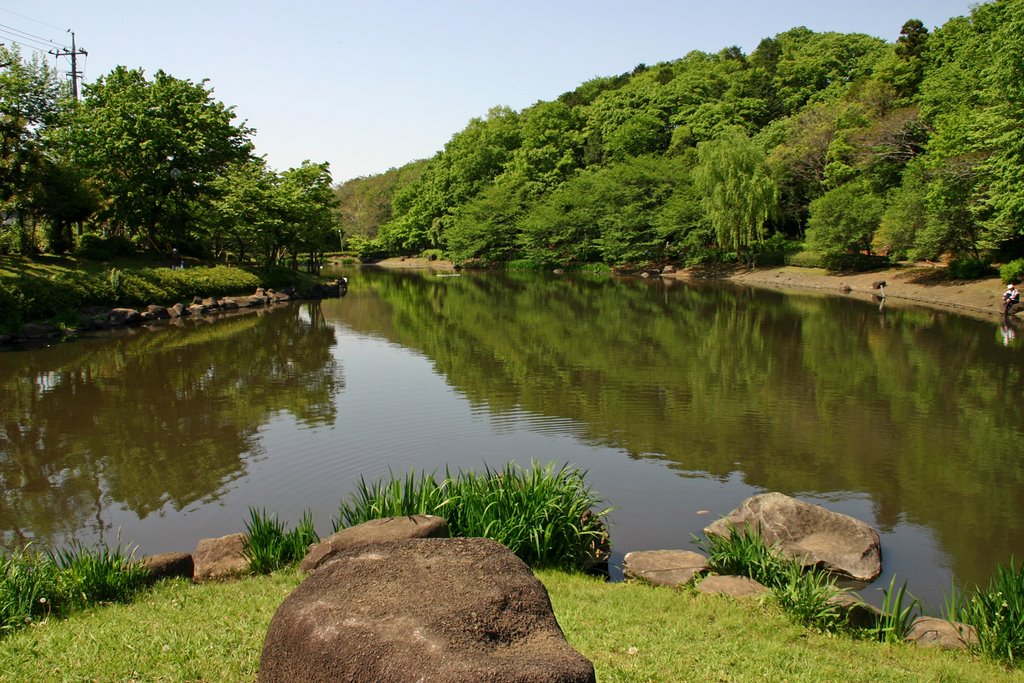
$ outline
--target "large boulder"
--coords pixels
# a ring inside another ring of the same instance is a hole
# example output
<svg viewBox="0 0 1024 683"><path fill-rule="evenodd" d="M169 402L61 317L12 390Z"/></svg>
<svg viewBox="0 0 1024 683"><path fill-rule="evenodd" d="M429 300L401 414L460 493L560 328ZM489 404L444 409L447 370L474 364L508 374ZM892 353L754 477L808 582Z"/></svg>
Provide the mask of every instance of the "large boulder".
<svg viewBox="0 0 1024 683"><path fill-rule="evenodd" d="M261 655L258 682L372 681L380 683L427 681L442 683L487 681L491 683L594 682L594 666L568 645L553 614L547 592L525 564L504 546L482 537L448 539L416 539L361 546L345 550L317 570L286 598L271 621Z"/></svg>
<svg viewBox="0 0 1024 683"><path fill-rule="evenodd" d="M447 521L442 517L427 515L411 515L399 517L391 517L372 520L340 530L312 547L300 564L300 570L307 573L313 571L344 550L362 545L392 541L419 538L446 538L450 536Z"/></svg>
<svg viewBox="0 0 1024 683"><path fill-rule="evenodd" d="M742 502L738 508L704 529L706 534L728 537L731 528L743 529L748 526L759 529L765 544L777 544L782 554L800 561L805 566L820 566L834 573L863 581L872 581L881 574L881 551L879 533L863 521L775 492L753 496Z"/></svg>

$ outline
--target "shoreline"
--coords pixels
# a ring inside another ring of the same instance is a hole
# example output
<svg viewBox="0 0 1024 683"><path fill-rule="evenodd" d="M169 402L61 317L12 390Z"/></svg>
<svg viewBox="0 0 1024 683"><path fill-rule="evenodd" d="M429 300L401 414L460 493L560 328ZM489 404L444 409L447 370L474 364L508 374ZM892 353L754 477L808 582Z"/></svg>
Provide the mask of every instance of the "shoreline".
<svg viewBox="0 0 1024 683"><path fill-rule="evenodd" d="M870 301L880 301L879 290L872 286L879 281L885 281L884 296L888 306L925 306L977 318L989 320L1003 317L1001 298L1005 286L997 276L975 280L947 280L945 266L929 264L913 264L860 273L833 273L825 270L792 266L768 266L748 270L742 267L688 268L660 275L665 280L686 280L717 279L747 285L797 293L819 292L823 295L847 297ZM370 266L391 269L421 269L445 272L456 271L455 265L450 261L409 257L385 259ZM1021 311L1012 315L1020 320Z"/></svg>

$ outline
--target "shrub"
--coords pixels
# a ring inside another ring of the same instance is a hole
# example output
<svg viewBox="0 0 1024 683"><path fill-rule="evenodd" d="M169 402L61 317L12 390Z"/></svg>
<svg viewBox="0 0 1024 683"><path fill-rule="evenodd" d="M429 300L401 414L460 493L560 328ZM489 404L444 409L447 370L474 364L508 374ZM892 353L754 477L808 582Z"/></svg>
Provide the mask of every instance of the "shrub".
<svg viewBox="0 0 1024 683"><path fill-rule="evenodd" d="M136 253L135 247L129 239L121 236L113 236L105 238L96 234L86 234L79 239L76 249L77 253L84 258L95 261L108 261L114 258L130 256Z"/></svg>
<svg viewBox="0 0 1024 683"><path fill-rule="evenodd" d="M993 276L996 271L990 263L981 259L965 258L952 260L948 265L947 272L951 278L961 280L973 280Z"/></svg>
<svg viewBox="0 0 1024 683"><path fill-rule="evenodd" d="M1005 284L1019 284L1024 278L1024 258L1020 258L1009 262L1001 266L999 270L1001 280Z"/></svg>
<svg viewBox="0 0 1024 683"><path fill-rule="evenodd" d="M586 484L584 474L566 465L556 471L553 462L543 466L533 462L528 470L510 462L499 470L487 469L485 473L461 472L453 476L449 471L439 483L434 475L410 473L403 478L394 477L369 484L362 480L350 500L341 503L334 530L377 518L413 514L431 514L445 517L453 536L490 538L504 544L531 566L554 566L573 569L584 569L595 547L601 546L606 539L602 519L610 510L593 511L599 501Z"/></svg>
<svg viewBox="0 0 1024 683"><path fill-rule="evenodd" d="M838 272L864 272L888 267L892 264L888 256L853 253L841 253L805 250L785 254L785 264L799 267L820 268Z"/></svg>

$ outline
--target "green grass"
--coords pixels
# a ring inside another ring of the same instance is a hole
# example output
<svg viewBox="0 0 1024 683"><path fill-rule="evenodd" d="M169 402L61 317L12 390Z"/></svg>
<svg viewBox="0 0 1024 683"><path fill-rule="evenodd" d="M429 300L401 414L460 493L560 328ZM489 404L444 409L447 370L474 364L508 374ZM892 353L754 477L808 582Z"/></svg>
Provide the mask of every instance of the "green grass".
<svg viewBox="0 0 1024 683"><path fill-rule="evenodd" d="M888 682L955 681L968 683L1024 681L1023 672L1012 672L966 653L881 645L877 642L816 634L792 622L773 599L742 601L638 584L609 583L581 575L545 569L537 574L548 588L554 610L569 642L595 664L599 683L656 681L660 682L783 681L798 683L833 681L871 681ZM180 580L162 582L134 603L78 612L66 620L52 620L9 635L0 645L0 681L215 681L227 683L255 681L264 635L276 608L301 579L293 569L235 582L196 585Z"/></svg>
<svg viewBox="0 0 1024 683"><path fill-rule="evenodd" d="M119 547L112 549L107 547L91 550L76 545L55 552L43 553L28 547L0 554L0 630L7 632L24 627L51 616L61 616L92 605L130 600L145 583L147 572L132 562L131 554Z"/></svg>
<svg viewBox="0 0 1024 683"><path fill-rule="evenodd" d="M483 474L471 472L447 473L439 482L434 474L411 472L403 477L393 476L370 484L362 480L350 499L341 503L335 529L381 517L431 513L446 518L451 536L491 538L508 547L530 566L586 567L593 546L600 546L604 540L603 518L610 509L596 509L601 502L585 482L585 473L565 465L557 470L554 463L543 465L535 462L527 469L510 462L498 470L487 469Z"/></svg>

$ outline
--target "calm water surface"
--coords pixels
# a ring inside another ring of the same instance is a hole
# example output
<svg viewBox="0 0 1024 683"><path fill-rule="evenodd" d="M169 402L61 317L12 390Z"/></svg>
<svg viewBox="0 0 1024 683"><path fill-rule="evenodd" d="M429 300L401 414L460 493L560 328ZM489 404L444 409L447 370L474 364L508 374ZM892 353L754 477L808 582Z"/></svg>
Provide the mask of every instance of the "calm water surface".
<svg viewBox="0 0 1024 683"><path fill-rule="evenodd" d="M578 465L601 497L616 508L610 519L615 564L631 549L692 548L692 535L754 493L777 490L858 517L880 529L883 541L883 577L861 595L876 602L893 573L936 612L951 582L986 582L996 564L1024 556L1024 348L998 324L925 309L887 309L846 298L791 294L726 285L483 274L456 276L363 269L348 272L351 290L345 299L292 305L261 313L97 336L44 349L0 352L0 527L5 542L138 544L140 552L191 551L198 539L242 530L250 505L276 512L290 524L312 509L321 534L329 533L340 499L359 481L411 470L475 469L534 459Z"/></svg>

